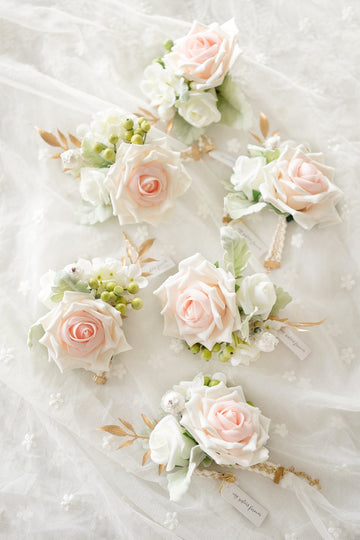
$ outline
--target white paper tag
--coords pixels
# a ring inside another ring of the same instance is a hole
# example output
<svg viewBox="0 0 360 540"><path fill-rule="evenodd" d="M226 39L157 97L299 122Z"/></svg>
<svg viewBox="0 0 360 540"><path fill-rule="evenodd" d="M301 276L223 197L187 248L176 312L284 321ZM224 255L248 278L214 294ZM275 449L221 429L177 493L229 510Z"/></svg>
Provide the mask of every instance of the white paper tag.
<svg viewBox="0 0 360 540"><path fill-rule="evenodd" d="M305 342L301 340L297 333L291 330L288 326L284 326L278 331L277 336L301 361L308 357L311 352L311 350Z"/></svg>
<svg viewBox="0 0 360 540"><path fill-rule="evenodd" d="M243 515L257 527L261 526L268 513L268 511L243 491L237 484L232 483L224 484L221 493L222 497L236 508Z"/></svg>
<svg viewBox="0 0 360 540"><path fill-rule="evenodd" d="M208 153L214 159L226 165L231 168L233 168L235 164L236 159L233 157L223 152L217 151L218 150L214 150Z"/></svg>
<svg viewBox="0 0 360 540"><path fill-rule="evenodd" d="M176 265L170 257L165 257L158 260L144 264L142 268L144 272L150 273L149 279L153 278L167 271Z"/></svg>
<svg viewBox="0 0 360 540"><path fill-rule="evenodd" d="M240 229L241 234L242 234L247 242L249 248L255 256L259 258L265 253L266 253L268 248L264 242L252 231L243 223L241 222L237 224L237 228Z"/></svg>

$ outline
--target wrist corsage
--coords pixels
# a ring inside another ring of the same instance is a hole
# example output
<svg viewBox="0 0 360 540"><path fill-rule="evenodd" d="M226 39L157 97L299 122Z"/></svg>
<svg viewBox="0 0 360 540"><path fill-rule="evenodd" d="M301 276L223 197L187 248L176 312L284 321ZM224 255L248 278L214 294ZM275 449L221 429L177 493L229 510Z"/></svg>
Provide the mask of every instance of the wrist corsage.
<svg viewBox="0 0 360 540"><path fill-rule="evenodd" d="M260 145L248 145L248 156L239 156L236 161L230 181L226 186L229 192L224 201L225 213L233 220L240 220L251 214L268 208L280 215L277 235L268 256L268 267L278 267L281 261L271 260L271 252L281 251L284 240L286 223L293 220L304 229L311 229L316 225L324 226L341 222L335 206L342 197L342 191L333 183L334 169L324 164L324 157L321 152L313 153L308 146L290 140L282 141L277 133L269 134L269 123L265 115L260 113L260 128L262 137L252 134Z"/></svg>
<svg viewBox="0 0 360 540"><path fill-rule="evenodd" d="M279 319L279 313L293 298L281 288L274 285L267 274L261 273L245 276L243 274L251 254L244 239L239 232L230 227L222 227L221 232L221 240L224 251L225 269L219 267L219 262L211 263L198 253L180 262L178 272L166 280L154 293L159 297L162 307L161 313L164 317L164 334L184 340L192 353L196 354L200 352L203 359L208 361L214 354L223 362L230 360L232 365L247 365L258 358L261 352L272 352L278 343L277 334L282 327L288 325L294 328L302 328L322 323L292 323L285 318Z"/></svg>
<svg viewBox="0 0 360 540"><path fill-rule="evenodd" d="M142 299L138 296L139 290L147 286L149 273L143 271L142 265L155 260L145 256L155 240L149 238L137 250L131 241L124 257L120 260L112 258L96 258L92 260L80 259L58 271L50 270L41 279L39 298L50 311L36 322L30 330L28 343L31 348L35 340L47 348L49 361L54 361L61 372L81 368L95 373L94 380L97 384L104 384L114 356L132 348L127 342L122 326L122 321L131 310L140 310L143 305Z"/></svg>
<svg viewBox="0 0 360 540"><path fill-rule="evenodd" d="M130 423L119 418L122 425L108 425L97 429L128 439L119 448L129 446L137 440L143 440L146 450L142 462L143 466L149 459L158 466L159 474L166 471L170 500L179 501L189 488L193 474L217 478L227 483L237 481L232 471L236 468L255 471L268 477L278 484L285 484L285 477L292 475L300 477L309 484L321 489L318 479L313 479L304 472L297 471L292 467L286 468L268 461L269 451L265 446L269 438L270 419L264 416L259 408L246 399L241 386L228 386L224 373L216 373L211 377L198 374L193 381L183 381L176 385L161 398L161 407L166 414L158 421L153 421L143 413L142 417L147 430L138 434ZM217 466L228 467L225 471L213 470Z"/></svg>
<svg viewBox="0 0 360 540"><path fill-rule="evenodd" d="M81 125L78 129L78 138L71 134L66 137L60 130L57 135L39 129L39 134L47 144L61 150L51 157L62 159L64 173L68 172L78 181L82 204L80 211L80 221L84 224L91 224L105 221L113 215L117 217L121 225L133 223L147 222L156 225L174 205L174 199L180 196L189 188L191 180L181 162L180 154L170 149L166 140L151 140L150 125L146 118L125 117L121 111L115 109L97 113L89 126Z"/></svg>
<svg viewBox="0 0 360 540"><path fill-rule="evenodd" d="M208 26L195 21L189 33L174 41L168 40L163 44L167 52L146 68L141 86L142 90L156 111L157 119L167 123L167 132L174 128L176 136L186 144L190 144L204 133L206 127L219 122L241 129L247 129L251 122L252 116L251 109L238 85L231 77L230 72L240 52L237 42L238 29L232 19L221 25L214 23Z"/></svg>

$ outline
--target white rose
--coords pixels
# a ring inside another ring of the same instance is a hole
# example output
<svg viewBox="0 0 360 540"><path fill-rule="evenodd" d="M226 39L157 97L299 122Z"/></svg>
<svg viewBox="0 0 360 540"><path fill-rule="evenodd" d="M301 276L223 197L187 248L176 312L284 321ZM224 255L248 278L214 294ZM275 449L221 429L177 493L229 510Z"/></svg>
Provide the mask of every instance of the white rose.
<svg viewBox="0 0 360 540"><path fill-rule="evenodd" d="M221 115L217 107L217 99L215 91L210 91L206 92L200 91L190 91L188 100L184 102L177 102L176 104L179 114L191 125L198 128L202 128L221 120Z"/></svg>
<svg viewBox="0 0 360 540"><path fill-rule="evenodd" d="M164 56L165 65L177 75L182 76L187 80L192 81L192 88L199 90L203 90L221 85L227 73L234 63L240 51L237 42L237 38L238 30L233 19L221 25L214 23L208 26L195 21L190 31L187 35L176 40L172 48L171 52Z"/></svg>
<svg viewBox="0 0 360 540"><path fill-rule="evenodd" d="M270 332L264 331L266 332L261 332L257 334L256 333L255 342L256 346L258 347L260 351L265 352L272 352L275 348L279 342L279 340Z"/></svg>
<svg viewBox="0 0 360 540"><path fill-rule="evenodd" d="M107 173L106 169L93 168L89 167L84 167L81 169L80 190L81 198L95 206L102 205L110 205L110 197L104 183Z"/></svg>
<svg viewBox="0 0 360 540"><path fill-rule="evenodd" d="M329 225L340 221L334 205L341 199L342 193L339 188L332 183L334 169L323 164L323 153L311 153L302 145L294 147L288 143L281 145L281 155L263 168L265 181L260 188L263 199L282 212L291 214L295 221L306 229L311 229L315 224Z"/></svg>
<svg viewBox="0 0 360 540"><path fill-rule="evenodd" d="M174 275L169 277L154 293L159 296L163 308L161 313L164 317L164 334L185 340L190 346L198 342L210 349L218 342L232 342L232 333L240 328L241 323L236 301L234 277L222 269L216 267L199 254L195 254L179 263L179 271Z"/></svg>
<svg viewBox="0 0 360 540"><path fill-rule="evenodd" d="M174 199L184 193L190 185L191 181L181 162L180 154L167 148L166 144L157 143L140 145L122 143L118 150L115 163L110 169L104 184L110 195L113 211L118 218L121 225L132 223L146 222L156 224L160 221L164 214L174 206Z"/></svg>
<svg viewBox="0 0 360 540"><path fill-rule="evenodd" d="M42 325L45 332L39 342L48 349L49 361L53 360L62 372L77 368L82 368L98 373L109 371L112 356L131 349L126 340L123 332L121 315L111 306L101 300L95 300L90 294L69 291L65 291L62 301L35 324Z"/></svg>
<svg viewBox="0 0 360 540"><path fill-rule="evenodd" d="M262 273L257 273L250 276L246 276L241 280L239 288L237 292L237 303L247 315L253 314L262 316L263 320L266 320L270 313L272 308L276 301L276 294L274 285L267 275Z"/></svg>
<svg viewBox="0 0 360 540"><path fill-rule="evenodd" d="M242 341L237 346L233 355L231 356L230 361L232 366L236 366L241 365L249 366L251 362L256 361L260 354L260 348L258 348L257 344L249 344Z"/></svg>
<svg viewBox="0 0 360 540"><path fill-rule="evenodd" d="M259 409L247 404L241 386L228 388L221 382L217 385L212 387L204 386L200 388L193 389L191 399L186 403L182 418L181 423L199 444L200 448L214 460L218 465L239 465L243 467L248 467L264 461L268 458L268 451L264 446L269 437L268 433L270 420L262 415Z"/></svg>
<svg viewBox="0 0 360 540"><path fill-rule="evenodd" d="M234 167L234 171L229 181L233 184L235 191L242 191L249 200L253 200L253 195L252 191L255 190L259 191L259 187L264 181L263 168L266 163L265 157L261 157L250 158L246 156L240 156L237 160Z"/></svg>
<svg viewBox="0 0 360 540"><path fill-rule="evenodd" d="M149 443L149 447L151 451L151 460L157 464L166 464L166 470L170 471L177 466L182 467L187 465L189 460L191 450L195 443L183 434L185 431L173 415L168 415L161 419L150 434Z"/></svg>

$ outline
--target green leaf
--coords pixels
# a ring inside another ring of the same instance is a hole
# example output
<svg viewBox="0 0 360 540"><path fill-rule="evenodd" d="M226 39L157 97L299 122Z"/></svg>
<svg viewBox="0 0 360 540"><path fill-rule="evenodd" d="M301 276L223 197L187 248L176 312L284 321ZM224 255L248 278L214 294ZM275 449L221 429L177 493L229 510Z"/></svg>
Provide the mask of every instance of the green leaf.
<svg viewBox="0 0 360 540"><path fill-rule="evenodd" d="M81 154L86 163L87 166L96 167L100 168L109 167L110 165L101 155L93 150L93 146L94 142L92 139L85 137L82 142L81 150Z"/></svg>
<svg viewBox="0 0 360 540"><path fill-rule="evenodd" d="M276 301L271 311L270 316L277 316L280 310L286 307L286 306L290 301L291 303L292 298L289 294L280 287L274 285L276 294Z"/></svg>
<svg viewBox="0 0 360 540"><path fill-rule="evenodd" d="M258 202L250 201L244 198L240 191L236 193L230 193L224 197L224 209L227 214L229 214L232 219L239 219L243 217L260 211L268 205L264 202Z"/></svg>
<svg viewBox="0 0 360 540"><path fill-rule="evenodd" d="M184 436L188 438L192 441L197 445L198 443L194 437L193 437L186 429L183 433Z"/></svg>
<svg viewBox="0 0 360 540"><path fill-rule="evenodd" d="M252 190L252 194L253 200L256 204L258 202L261 195L261 192L257 190L253 189Z"/></svg>
<svg viewBox="0 0 360 540"><path fill-rule="evenodd" d="M246 267L251 254L251 253L243 236L233 228L229 227L222 227L220 232L221 234L221 243L225 252L224 259L227 264L227 269L236 277L240 276L242 272Z"/></svg>
<svg viewBox="0 0 360 540"><path fill-rule="evenodd" d="M42 325L40 324L34 324L30 329L28 333L28 339L27 344L30 349L33 345L34 341L38 342L45 333L45 332Z"/></svg>
<svg viewBox="0 0 360 540"><path fill-rule="evenodd" d="M74 279L70 275L65 272L60 273L59 278L56 283L52 288L52 292L54 293L50 299L54 302L60 302L62 299L65 291L90 292L88 283L83 281Z"/></svg>
<svg viewBox="0 0 360 540"><path fill-rule="evenodd" d="M219 268L219 263L220 262L216 261L215 260L214 265L216 268Z"/></svg>
<svg viewBox="0 0 360 540"><path fill-rule="evenodd" d="M173 120L173 127L176 137L180 139L184 144L190 145L202 135L205 133L205 128L197 128L191 125L187 122L177 113L176 113Z"/></svg>
<svg viewBox="0 0 360 540"><path fill-rule="evenodd" d="M270 149L266 150L265 149L264 156L268 164L269 163L277 159L280 155L280 153L281 153L279 148L277 148L273 150Z"/></svg>
<svg viewBox="0 0 360 540"><path fill-rule="evenodd" d="M221 122L238 129L247 129L252 124L252 110L243 93L240 89L238 84L232 80L231 76L227 75L224 80L221 86L216 89L218 99L217 106L221 114Z"/></svg>

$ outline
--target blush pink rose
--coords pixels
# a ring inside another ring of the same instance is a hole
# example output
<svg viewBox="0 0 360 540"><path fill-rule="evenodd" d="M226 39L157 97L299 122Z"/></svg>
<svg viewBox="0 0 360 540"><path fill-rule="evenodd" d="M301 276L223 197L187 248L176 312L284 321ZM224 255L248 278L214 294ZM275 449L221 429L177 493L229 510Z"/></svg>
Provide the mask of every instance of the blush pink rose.
<svg viewBox="0 0 360 540"><path fill-rule="evenodd" d="M297 222L305 228L310 229L316 224L321 223L326 225L338 222L339 218L335 209L335 205L342 196L341 191L332 182L334 170L323 164L323 157L321 153L311 153L302 145L295 147L285 144L278 159L271 162L263 168L265 182L259 188L264 200L282 212L291 214Z"/></svg>
<svg viewBox="0 0 360 540"><path fill-rule="evenodd" d="M164 334L183 339L191 346L195 343L200 343L210 350L218 342L230 342L232 338L232 333L240 328L241 322L236 303L235 282L232 275L216 267L199 254L186 259L180 263L178 273L168 278L159 289L153 293L159 296L163 308L161 312L164 316Z"/></svg>
<svg viewBox="0 0 360 540"><path fill-rule="evenodd" d="M171 52L164 57L166 67L172 70L176 75L181 76L188 80L192 81L192 88L198 90L203 90L221 85L227 73L232 66L239 53L239 49L237 45L237 38L238 30L233 20L231 20L220 26L217 22L207 26L195 21L189 33L180 39L176 40Z"/></svg>
<svg viewBox="0 0 360 540"><path fill-rule="evenodd" d="M162 163L154 161L134 167L126 187L126 189L129 195L139 206L148 207L161 204L166 199L168 188L168 180L166 171Z"/></svg>
<svg viewBox="0 0 360 540"><path fill-rule="evenodd" d="M270 420L262 415L259 409L247 404L241 386L229 388L221 381L219 385L212 387L204 386L192 388L190 400L186 402L182 417L181 423L197 441L202 450L210 456L218 465L240 465L244 467L248 467L264 461L268 458L268 451L264 446L268 439Z"/></svg>
<svg viewBox="0 0 360 540"><path fill-rule="evenodd" d="M171 150L164 144L158 142L142 145L122 143L117 152L115 164L111 167L105 181L105 186L109 193L113 210L113 214L117 216L121 225L131 223L148 222L156 225L162 218L174 205L174 199L183 194L189 188L191 181L181 162L180 154Z"/></svg>
<svg viewBox="0 0 360 540"><path fill-rule="evenodd" d="M61 372L77 368L83 368L99 374L109 370L112 356L130 349L123 332L121 315L111 306L101 300L96 300L87 293L66 291L61 302L47 314L39 320L37 324L41 324L45 333L39 341L48 349L49 360L53 360L58 366Z"/></svg>

